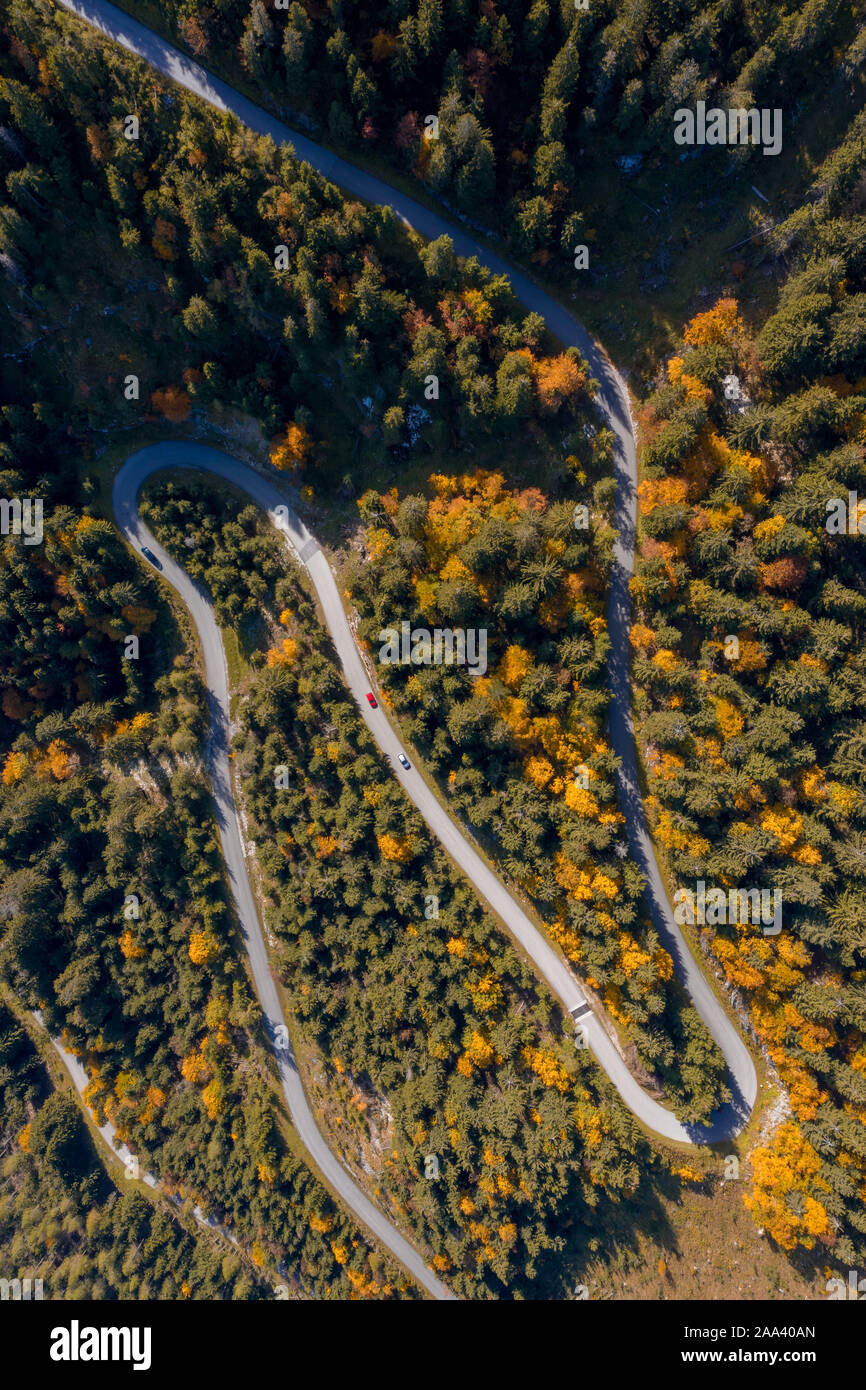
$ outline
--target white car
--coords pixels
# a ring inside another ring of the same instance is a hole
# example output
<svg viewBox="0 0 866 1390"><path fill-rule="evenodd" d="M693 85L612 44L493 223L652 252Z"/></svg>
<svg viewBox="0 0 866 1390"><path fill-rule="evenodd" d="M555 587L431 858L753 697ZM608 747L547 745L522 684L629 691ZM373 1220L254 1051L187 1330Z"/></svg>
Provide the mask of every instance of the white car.
<svg viewBox="0 0 866 1390"><path fill-rule="evenodd" d="M409 770L411 766L406 756L402 752L398 754L398 760L401 765L404 769Z"/></svg>

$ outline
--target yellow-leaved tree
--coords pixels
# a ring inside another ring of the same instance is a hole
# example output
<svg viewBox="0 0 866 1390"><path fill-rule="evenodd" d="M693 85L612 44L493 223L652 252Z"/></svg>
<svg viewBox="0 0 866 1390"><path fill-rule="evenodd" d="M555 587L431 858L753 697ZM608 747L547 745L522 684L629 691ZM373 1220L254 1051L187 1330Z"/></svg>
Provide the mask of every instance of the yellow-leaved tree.
<svg viewBox="0 0 866 1390"><path fill-rule="evenodd" d="M810 1250L817 1239L831 1234L829 1216L818 1197L831 1190L820 1176L821 1158L796 1124L789 1122L779 1127L769 1144L756 1148L751 1155L754 1188L744 1198L746 1207L784 1250L792 1250L799 1244Z"/></svg>

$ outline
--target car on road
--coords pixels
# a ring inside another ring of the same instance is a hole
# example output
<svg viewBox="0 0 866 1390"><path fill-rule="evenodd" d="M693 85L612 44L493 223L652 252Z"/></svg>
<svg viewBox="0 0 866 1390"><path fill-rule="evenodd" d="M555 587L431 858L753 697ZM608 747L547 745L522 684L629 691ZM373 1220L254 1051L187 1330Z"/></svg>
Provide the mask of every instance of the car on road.
<svg viewBox="0 0 866 1390"><path fill-rule="evenodd" d="M398 754L398 761L403 768L409 770L411 766L408 759L402 752Z"/></svg>
<svg viewBox="0 0 866 1390"><path fill-rule="evenodd" d="M161 571L163 567L158 559L148 547L142 547L142 553L154 567Z"/></svg>
<svg viewBox="0 0 866 1390"><path fill-rule="evenodd" d="M377 701L371 692L366 692L366 698L368 703L374 709L378 707Z"/></svg>

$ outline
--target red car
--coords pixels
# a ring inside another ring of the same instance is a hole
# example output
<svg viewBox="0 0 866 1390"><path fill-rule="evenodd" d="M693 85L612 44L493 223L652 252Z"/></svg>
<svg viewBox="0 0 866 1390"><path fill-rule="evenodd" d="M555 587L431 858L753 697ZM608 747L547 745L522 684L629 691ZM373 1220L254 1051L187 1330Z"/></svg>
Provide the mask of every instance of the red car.
<svg viewBox="0 0 866 1390"><path fill-rule="evenodd" d="M375 698L371 692L366 692L366 698L369 704L373 708L378 708L377 702Z"/></svg>

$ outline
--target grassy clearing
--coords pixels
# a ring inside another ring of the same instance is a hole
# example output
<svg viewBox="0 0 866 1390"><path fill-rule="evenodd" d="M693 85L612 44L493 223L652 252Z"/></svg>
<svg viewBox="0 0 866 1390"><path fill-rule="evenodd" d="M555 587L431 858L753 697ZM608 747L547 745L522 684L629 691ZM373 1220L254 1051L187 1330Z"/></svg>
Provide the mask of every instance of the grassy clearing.
<svg viewBox="0 0 866 1390"><path fill-rule="evenodd" d="M767 1237L761 1237L742 1200L744 1181L724 1181L718 1176L699 1185L684 1184L679 1194L646 1209L637 1230L625 1224L605 1233L605 1252L587 1268L583 1279L591 1299L664 1301L683 1300L715 1301L788 1300L815 1300L823 1295L826 1278L824 1268L827 1257L819 1252L799 1251L789 1257ZM730 1321L748 1321L744 1313L737 1313ZM700 1326L699 1312L692 1321Z"/></svg>
<svg viewBox="0 0 866 1390"><path fill-rule="evenodd" d="M230 687L236 689L247 677L251 668L241 652L241 645L239 637L236 631L221 627L221 635L226 656Z"/></svg>

